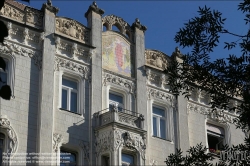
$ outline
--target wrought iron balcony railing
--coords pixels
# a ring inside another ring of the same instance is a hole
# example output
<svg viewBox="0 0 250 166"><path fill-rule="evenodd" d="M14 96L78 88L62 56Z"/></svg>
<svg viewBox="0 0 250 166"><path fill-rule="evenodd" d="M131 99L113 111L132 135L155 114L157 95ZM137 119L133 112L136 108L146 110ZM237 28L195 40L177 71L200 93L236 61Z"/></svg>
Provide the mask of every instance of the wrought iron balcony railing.
<svg viewBox="0 0 250 166"><path fill-rule="evenodd" d="M128 110L121 108L119 108L114 105L109 108L102 110L94 114L95 123L95 127L98 127L106 125L114 122L128 126L133 127L140 129L144 129L144 116L141 114L137 113L133 111Z"/></svg>

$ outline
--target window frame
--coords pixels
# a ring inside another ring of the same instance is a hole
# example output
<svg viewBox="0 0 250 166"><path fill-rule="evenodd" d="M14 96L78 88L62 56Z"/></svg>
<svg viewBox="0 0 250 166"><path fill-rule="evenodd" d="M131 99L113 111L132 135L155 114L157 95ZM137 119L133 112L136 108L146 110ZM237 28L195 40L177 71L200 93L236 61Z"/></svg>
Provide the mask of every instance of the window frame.
<svg viewBox="0 0 250 166"><path fill-rule="evenodd" d="M152 136L154 137L160 138L166 140L167 140L168 136L167 138L168 132L168 128L167 117L167 113L166 109L160 106L156 105L152 105ZM164 120L165 124L164 122L165 128L166 138L161 137L161 123L160 121L161 119ZM157 114L154 114L153 112L154 108L156 108L161 109L164 113L165 116L161 116ZM157 134L155 137L154 133L154 125L153 120L155 116L156 120L156 124Z"/></svg>
<svg viewBox="0 0 250 166"><path fill-rule="evenodd" d="M10 86L11 90L11 97L12 99L15 98L14 93L15 77L15 67L16 61L14 55L12 55L0 54L0 58L1 56L5 61L7 63L6 68L7 78L7 82L6 84Z"/></svg>
<svg viewBox="0 0 250 166"><path fill-rule="evenodd" d="M123 166L124 163L126 166L134 166L137 165L137 155L136 154L132 152L128 152L127 150L124 151L123 149L121 152L121 165ZM133 157L133 163L134 164L130 165L130 163L123 161L122 162L122 158L123 154L128 155Z"/></svg>
<svg viewBox="0 0 250 166"><path fill-rule="evenodd" d="M62 88L61 90L66 90L67 92L67 108L66 110L74 113L78 113L79 111L78 112L79 108L79 85L78 81L70 79L70 78L64 76L62 77L62 81L63 83L63 79L73 82L77 84L77 89L74 89L70 87L66 86L62 84L62 86L61 84ZM76 111L77 112L72 111L71 108L71 96L72 92L77 94L77 101L76 108L77 106ZM62 102L61 104L61 109L65 109L63 108L62 107ZM62 100L62 95L64 94L61 94L61 102Z"/></svg>
<svg viewBox="0 0 250 166"><path fill-rule="evenodd" d="M208 139L208 135L219 138L222 138L223 141L222 142L223 145L228 144L230 147L230 143L228 139L229 129L229 128L228 124L225 124L225 125L217 123L211 120L207 120L205 123L206 135L206 147L208 148L207 151L209 153L211 153L209 149ZM222 128L224 130L224 134L223 137L217 136L218 135L214 134L213 133L208 131L207 123L208 124L209 124L216 127ZM220 149L215 149L215 151L216 151Z"/></svg>
<svg viewBox="0 0 250 166"><path fill-rule="evenodd" d="M61 152L74 154L75 156L75 160L76 158L75 162L75 166L79 165L78 164L78 159L79 161L78 156L78 152L63 148L60 148L60 153L59 158L60 156L60 161L59 165L61 165ZM73 164L70 162L71 163L66 164L68 163L65 163L66 166L69 165Z"/></svg>
<svg viewBox="0 0 250 166"><path fill-rule="evenodd" d="M75 114L79 115L84 116L85 112L85 85L86 79L80 74L64 68L59 68L58 87L59 87L58 98L58 110ZM62 80L63 78L67 79L71 81L75 81L77 84L77 92L78 90L77 97L77 112L74 112L67 109L68 110L63 109L62 106L62 88L63 90Z"/></svg>

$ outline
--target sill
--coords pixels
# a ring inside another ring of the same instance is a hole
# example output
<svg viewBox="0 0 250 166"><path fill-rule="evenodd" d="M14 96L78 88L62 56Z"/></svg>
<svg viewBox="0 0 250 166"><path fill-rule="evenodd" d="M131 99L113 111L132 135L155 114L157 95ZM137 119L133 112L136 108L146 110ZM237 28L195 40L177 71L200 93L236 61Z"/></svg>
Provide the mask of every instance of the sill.
<svg viewBox="0 0 250 166"><path fill-rule="evenodd" d="M82 114L75 112L73 112L69 110L61 108L59 108L60 110L72 113L78 115L82 116Z"/></svg>
<svg viewBox="0 0 250 166"><path fill-rule="evenodd" d="M172 144L174 144L173 141L168 140L160 137L154 136L151 137L154 138L162 140L167 141Z"/></svg>

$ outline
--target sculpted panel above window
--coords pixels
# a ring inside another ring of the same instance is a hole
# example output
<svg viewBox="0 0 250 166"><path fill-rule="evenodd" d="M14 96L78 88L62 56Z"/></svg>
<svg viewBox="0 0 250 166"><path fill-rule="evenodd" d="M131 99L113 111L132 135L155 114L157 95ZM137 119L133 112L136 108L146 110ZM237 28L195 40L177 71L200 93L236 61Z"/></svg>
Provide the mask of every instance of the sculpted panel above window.
<svg viewBox="0 0 250 166"><path fill-rule="evenodd" d="M166 69L168 64L167 55L159 51L153 50L146 50L145 53L146 65L152 67L156 69L162 70L162 71Z"/></svg>

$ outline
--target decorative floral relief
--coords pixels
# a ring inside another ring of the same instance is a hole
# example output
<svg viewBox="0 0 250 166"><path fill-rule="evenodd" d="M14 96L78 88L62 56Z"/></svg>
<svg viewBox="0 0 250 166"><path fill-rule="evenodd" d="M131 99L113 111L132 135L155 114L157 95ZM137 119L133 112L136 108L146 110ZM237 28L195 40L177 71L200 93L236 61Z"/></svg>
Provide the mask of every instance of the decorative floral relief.
<svg viewBox="0 0 250 166"><path fill-rule="evenodd" d="M34 58L35 65L37 65L40 70L42 66L42 56L40 52L34 51L30 49L28 49L13 43L5 42L5 46L1 46L0 49L0 53L8 54L12 54L19 55L32 58L33 60Z"/></svg>
<svg viewBox="0 0 250 166"><path fill-rule="evenodd" d="M167 61L167 55L164 54L158 51L152 50L146 50L145 53L146 65L153 67L160 70L165 70L167 67L168 62Z"/></svg>
<svg viewBox="0 0 250 166"><path fill-rule="evenodd" d="M108 73L104 73L103 82L104 87L105 85L106 87L107 83L111 83L124 87L129 89L129 92L133 94L134 92L135 94L135 86L133 82L128 80L121 77L116 76Z"/></svg>
<svg viewBox="0 0 250 166"><path fill-rule="evenodd" d="M225 110L217 109L213 111L211 110L213 109L204 106L189 102L187 104L187 111L190 112L188 111L193 111L204 115L208 115L208 117L214 120L219 122L220 123L227 123L225 122L233 123L233 120L236 116L232 114Z"/></svg>
<svg viewBox="0 0 250 166"><path fill-rule="evenodd" d="M152 159L150 161L150 166L157 166L158 164L158 162L156 160Z"/></svg>
<svg viewBox="0 0 250 166"><path fill-rule="evenodd" d="M80 147L82 147L84 154L84 158L87 159L88 163L89 161L89 151L90 147L89 146L89 142L84 141L80 141L79 143Z"/></svg>
<svg viewBox="0 0 250 166"><path fill-rule="evenodd" d="M108 25L107 29L110 30L111 30L112 25L119 25L117 26L121 27L121 33L125 34L127 30L128 31L130 32L132 31L129 24L121 18L114 15L109 15L102 18L103 25L107 24Z"/></svg>
<svg viewBox="0 0 250 166"><path fill-rule="evenodd" d="M21 22L25 21L24 20L25 13L22 11L14 8L10 6L5 3L6 4L2 7L1 14L5 16Z"/></svg>
<svg viewBox="0 0 250 166"><path fill-rule="evenodd" d="M18 141L16 133L12 127L11 128L10 122L6 116L0 116L0 128L6 131L6 133L7 133L10 140L9 149L10 147L9 152L10 153L13 155L16 152L18 144Z"/></svg>
<svg viewBox="0 0 250 166"><path fill-rule="evenodd" d="M148 87L147 90L148 98L150 99L155 98L168 101L169 102L172 104L173 107L175 102L174 96L165 92L163 92L159 90L158 90Z"/></svg>
<svg viewBox="0 0 250 166"><path fill-rule="evenodd" d="M89 73L89 68L83 65L81 65L70 60L63 59L56 56L55 59L55 70L59 70L59 67L65 68L79 73L83 75L85 79L88 79Z"/></svg>
<svg viewBox="0 0 250 166"><path fill-rule="evenodd" d="M26 7L26 22L31 23L29 24L34 24L36 26L42 27L43 23L43 12L40 11L32 8Z"/></svg>
<svg viewBox="0 0 250 166"><path fill-rule="evenodd" d="M100 133L96 133L96 140L95 144L97 157L101 152L109 151L113 151L118 150L119 147L122 146L129 149L133 150L137 150L140 154L143 160L144 159L145 159L146 142L146 138L143 137L137 134L126 131L120 130L115 128L112 130Z"/></svg>
<svg viewBox="0 0 250 166"><path fill-rule="evenodd" d="M61 134L55 133L53 135L53 149L56 153L59 149L60 145L62 142L63 138Z"/></svg>
<svg viewBox="0 0 250 166"><path fill-rule="evenodd" d="M152 84L156 84L158 86L162 88L165 87L163 86L168 84L167 80L167 76L165 74L152 72L150 68L149 70L147 67L146 71L147 79L148 83L152 85Z"/></svg>
<svg viewBox="0 0 250 166"><path fill-rule="evenodd" d="M61 33L68 36L76 39L79 40L84 43L88 43L89 41L89 30L84 26L77 22L77 21L64 18L56 18L56 31L57 33Z"/></svg>

